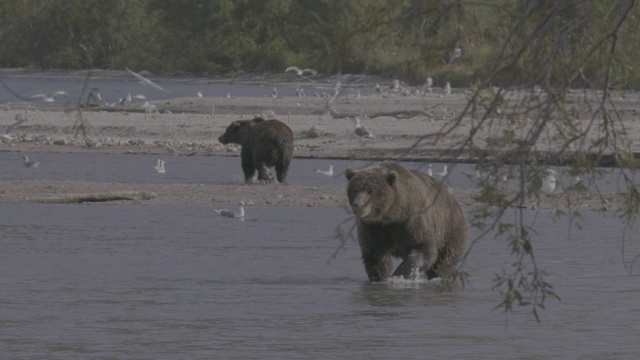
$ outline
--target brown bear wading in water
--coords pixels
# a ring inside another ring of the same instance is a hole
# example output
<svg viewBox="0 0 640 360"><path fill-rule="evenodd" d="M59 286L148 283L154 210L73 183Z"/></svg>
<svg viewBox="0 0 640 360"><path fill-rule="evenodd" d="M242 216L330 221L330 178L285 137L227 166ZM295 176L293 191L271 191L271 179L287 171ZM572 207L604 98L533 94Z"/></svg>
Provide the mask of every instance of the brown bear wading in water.
<svg viewBox="0 0 640 360"><path fill-rule="evenodd" d="M406 279L415 279L422 271L429 279L452 272L465 252L468 235L468 226L463 209L440 181L418 171L406 169L394 162L384 162L379 165L358 171L347 167L345 174L348 180L347 193L352 210L356 217L359 244L361 249L364 266L370 281L381 281L391 276L402 276ZM392 275L392 257L400 257L402 262Z"/></svg>
<svg viewBox="0 0 640 360"><path fill-rule="evenodd" d="M274 180L269 170L270 167L275 167L277 180L281 183L285 182L289 166L293 156L293 133L287 125L278 120L265 120L258 117L251 120L238 120L231 123L227 128L224 134L219 137L218 141L223 144L233 143L241 145L241 163L246 183L251 183L256 169L258 173L258 181L273 182Z"/></svg>

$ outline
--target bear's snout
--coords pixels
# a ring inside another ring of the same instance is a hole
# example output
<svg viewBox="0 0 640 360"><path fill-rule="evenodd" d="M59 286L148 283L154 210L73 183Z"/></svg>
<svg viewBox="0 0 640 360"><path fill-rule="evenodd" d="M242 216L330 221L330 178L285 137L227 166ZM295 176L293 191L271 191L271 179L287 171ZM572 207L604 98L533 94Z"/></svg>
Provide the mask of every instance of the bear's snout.
<svg viewBox="0 0 640 360"><path fill-rule="evenodd" d="M370 216L370 208L369 206L365 206L361 207L357 205L352 205L352 212L357 216L362 219L366 218L369 214Z"/></svg>
<svg viewBox="0 0 640 360"><path fill-rule="evenodd" d="M362 192L356 195L351 203L351 208L353 213L359 217L363 218L370 214L371 210L369 203L369 194Z"/></svg>
<svg viewBox="0 0 640 360"><path fill-rule="evenodd" d="M352 213L357 214L358 214L359 210L359 206L355 204L352 204L351 207Z"/></svg>

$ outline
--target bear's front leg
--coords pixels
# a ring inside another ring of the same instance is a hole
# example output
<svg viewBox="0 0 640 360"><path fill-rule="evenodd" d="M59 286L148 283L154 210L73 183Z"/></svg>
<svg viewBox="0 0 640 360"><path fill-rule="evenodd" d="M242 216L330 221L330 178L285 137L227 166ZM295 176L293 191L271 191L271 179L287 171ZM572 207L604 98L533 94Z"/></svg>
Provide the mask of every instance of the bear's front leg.
<svg viewBox="0 0 640 360"><path fill-rule="evenodd" d="M392 275L392 277L398 277L402 276L404 279L410 280L414 280L418 277L425 262L424 259L423 252L420 250L413 250L403 261L397 268Z"/></svg>
<svg viewBox="0 0 640 360"><path fill-rule="evenodd" d="M377 282L385 280L391 272L392 266L392 261L391 256L387 254L383 255L364 254L364 252L362 257L364 266L370 282Z"/></svg>
<svg viewBox="0 0 640 360"><path fill-rule="evenodd" d="M252 183L255 172L255 167L250 153L243 148L241 154L241 164L243 171L245 179L245 183L247 184Z"/></svg>
<svg viewBox="0 0 640 360"><path fill-rule="evenodd" d="M253 182L253 178L255 173L255 169L252 164L245 164L243 161L242 166L246 184L249 184Z"/></svg>

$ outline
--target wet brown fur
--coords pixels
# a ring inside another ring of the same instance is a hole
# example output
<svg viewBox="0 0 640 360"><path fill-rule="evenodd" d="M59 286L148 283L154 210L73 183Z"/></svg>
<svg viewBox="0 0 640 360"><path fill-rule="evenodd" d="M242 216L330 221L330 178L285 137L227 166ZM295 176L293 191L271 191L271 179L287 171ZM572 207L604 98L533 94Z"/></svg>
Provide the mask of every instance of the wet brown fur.
<svg viewBox="0 0 640 360"><path fill-rule="evenodd" d="M348 180L347 193L349 202L356 217L359 244L361 248L363 262L370 281L380 281L390 277L392 268L392 257L400 257L403 261L394 274L401 272L403 266L415 264L429 278L440 276L455 269L465 250L468 236L468 226L463 209L440 181L416 170L408 170L394 162L384 162L376 166L358 171L348 168L345 173Z"/></svg>
<svg viewBox="0 0 640 360"><path fill-rule="evenodd" d="M227 128L224 134L217 139L223 144L233 143L241 145L241 163L245 178L245 182L251 182L256 170L258 171L258 180L268 182L274 181L268 168L275 167L277 180L283 184L286 180L289 166L293 156L293 133L287 125L278 120L266 120L259 117L250 120L238 120L231 123Z"/></svg>

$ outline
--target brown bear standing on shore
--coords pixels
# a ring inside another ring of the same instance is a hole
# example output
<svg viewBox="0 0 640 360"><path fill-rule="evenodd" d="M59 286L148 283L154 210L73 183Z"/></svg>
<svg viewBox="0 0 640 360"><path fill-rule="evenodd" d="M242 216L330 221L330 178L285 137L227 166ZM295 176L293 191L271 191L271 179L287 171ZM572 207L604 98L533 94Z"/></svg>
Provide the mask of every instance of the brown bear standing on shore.
<svg viewBox="0 0 640 360"><path fill-rule="evenodd" d="M277 180L281 183L285 182L289 166L293 156L293 133L287 125L278 120L265 120L258 117L251 120L238 120L231 123L227 128L224 134L219 137L218 141L223 144L233 143L241 145L241 163L246 183L252 182L254 171L258 170L258 181L271 182L275 181L268 168L275 166Z"/></svg>
<svg viewBox="0 0 640 360"><path fill-rule="evenodd" d="M382 281L390 276L392 269L392 256L402 258L402 262L391 276L401 276L407 279L415 279L422 271L429 279L446 274L454 269L465 251L468 235L468 226L463 209L442 183L422 172L406 169L394 162L384 162L379 165L358 171L348 168L345 173L348 180L347 193L352 210L356 217L358 236L364 266L370 281Z"/></svg>

